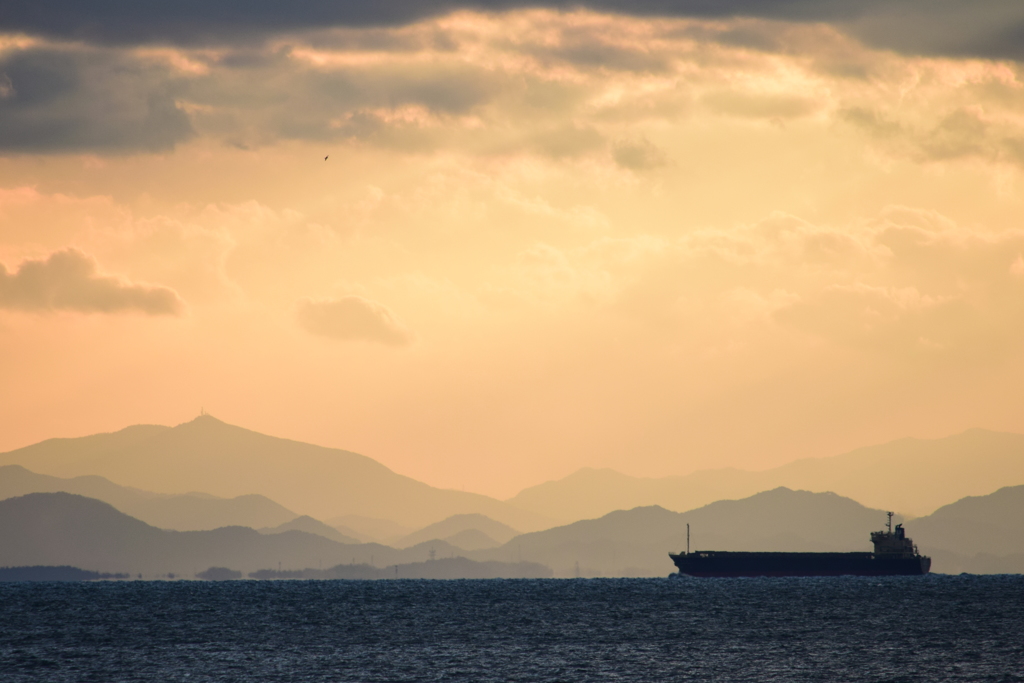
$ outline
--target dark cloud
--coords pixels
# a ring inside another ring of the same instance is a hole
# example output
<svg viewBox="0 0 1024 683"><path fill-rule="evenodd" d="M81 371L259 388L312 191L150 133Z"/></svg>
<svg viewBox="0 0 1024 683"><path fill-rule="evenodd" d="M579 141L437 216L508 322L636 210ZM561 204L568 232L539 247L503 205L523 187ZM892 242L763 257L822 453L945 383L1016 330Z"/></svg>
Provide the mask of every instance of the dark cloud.
<svg viewBox="0 0 1024 683"><path fill-rule="evenodd" d="M672 66L672 59L663 52L649 50L642 44L620 44L610 41L605 26L566 26L560 32L557 46L545 42L515 46L516 50L521 50L535 57L544 65L561 62L570 63L577 67L643 73L659 73L669 71Z"/></svg>
<svg viewBox="0 0 1024 683"><path fill-rule="evenodd" d="M112 44L216 44L261 39L269 35L334 26L396 26L459 9L497 11L537 6L558 9L586 8L640 16L747 17L840 24L873 45L913 53L969 55L1016 59L1024 59L1024 4L1017 0L768 0L452 0L295 0L285 3L260 0L179 0L175 2L139 2L135 0L36 0L32 2L5 2L0 5L0 26L7 31Z"/></svg>
<svg viewBox="0 0 1024 683"><path fill-rule="evenodd" d="M1024 60L1024 3L1017 0L898 0L891 2L871 3L870 9L850 17L843 24L846 29L869 44L909 54L940 55L956 57L978 57L996 59Z"/></svg>
<svg viewBox="0 0 1024 683"><path fill-rule="evenodd" d="M193 134L187 115L176 106L176 81L160 66L144 63L111 50L30 49L8 53L0 62L0 150L32 152L47 151L158 151L168 149Z"/></svg>
<svg viewBox="0 0 1024 683"><path fill-rule="evenodd" d="M19 31L53 37L111 44L173 43L178 44L212 44L246 40L283 32L335 26L379 26L400 25L457 8L461 2L419 2L415 0L295 0L285 3L268 0L180 0L173 2L137 2L133 0L96 0L87 4L69 0L42 0L36 3L4 2L0 7L0 25L8 31Z"/></svg>
<svg viewBox="0 0 1024 683"><path fill-rule="evenodd" d="M52 253L46 260L25 260L16 273L9 273L0 263L0 308L34 311L72 310L76 311L110 313L128 311L140 311L150 315L179 314L184 306L175 291L165 287L135 284L121 278L99 274L95 261L75 248Z"/></svg>
<svg viewBox="0 0 1024 683"><path fill-rule="evenodd" d="M186 93L188 100L201 105L193 115L195 127L205 134L217 135L238 146L256 147L278 138L324 140L357 139L381 146L411 150L431 149L436 143L433 123L466 114L493 101L507 86L508 79L471 66L457 64L421 65L371 64L321 70L280 54L259 64L254 60L246 65L212 69L208 75L190 80ZM403 108L405 116L390 116Z"/></svg>
<svg viewBox="0 0 1024 683"><path fill-rule="evenodd" d="M359 296L351 295L332 300L303 300L299 302L297 313L299 324L310 333L341 340L362 340L397 346L408 345L412 340L412 335L396 318L392 312L383 305Z"/></svg>

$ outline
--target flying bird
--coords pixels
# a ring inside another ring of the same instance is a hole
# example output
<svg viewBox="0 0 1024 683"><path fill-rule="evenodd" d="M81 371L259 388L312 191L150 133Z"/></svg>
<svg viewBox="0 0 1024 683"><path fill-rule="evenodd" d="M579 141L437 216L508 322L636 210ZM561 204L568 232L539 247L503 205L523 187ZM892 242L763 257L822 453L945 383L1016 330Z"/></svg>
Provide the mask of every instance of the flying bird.
<svg viewBox="0 0 1024 683"><path fill-rule="evenodd" d="M325 162L328 159L329 155L326 155L324 158Z"/></svg>

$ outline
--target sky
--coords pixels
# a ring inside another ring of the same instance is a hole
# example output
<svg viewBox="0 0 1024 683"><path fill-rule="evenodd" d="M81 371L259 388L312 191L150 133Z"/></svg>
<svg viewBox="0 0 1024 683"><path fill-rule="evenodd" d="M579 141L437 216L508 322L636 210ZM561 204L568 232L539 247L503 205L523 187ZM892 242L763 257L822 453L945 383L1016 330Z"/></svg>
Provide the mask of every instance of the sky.
<svg viewBox="0 0 1024 683"><path fill-rule="evenodd" d="M415 2L77 2L41 0L0 9L0 450L147 423L177 425L205 412L255 431L359 452L426 483L502 497L589 465L645 477L722 467L760 469L907 436L940 437L974 427L1024 432L1024 5L1014 0L779 1Z"/></svg>

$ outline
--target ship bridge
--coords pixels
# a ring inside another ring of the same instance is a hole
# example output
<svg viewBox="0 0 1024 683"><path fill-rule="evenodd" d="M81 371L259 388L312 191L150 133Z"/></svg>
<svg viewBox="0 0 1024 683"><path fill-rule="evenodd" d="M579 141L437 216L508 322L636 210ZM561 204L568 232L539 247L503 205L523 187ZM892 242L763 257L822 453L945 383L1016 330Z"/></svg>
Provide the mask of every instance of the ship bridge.
<svg viewBox="0 0 1024 683"><path fill-rule="evenodd" d="M890 556L896 555L903 556L917 556L917 550L911 539L906 536L902 524L897 524L894 529L892 523L893 512L888 512L887 530L874 532L871 533L871 540L874 545L874 554Z"/></svg>

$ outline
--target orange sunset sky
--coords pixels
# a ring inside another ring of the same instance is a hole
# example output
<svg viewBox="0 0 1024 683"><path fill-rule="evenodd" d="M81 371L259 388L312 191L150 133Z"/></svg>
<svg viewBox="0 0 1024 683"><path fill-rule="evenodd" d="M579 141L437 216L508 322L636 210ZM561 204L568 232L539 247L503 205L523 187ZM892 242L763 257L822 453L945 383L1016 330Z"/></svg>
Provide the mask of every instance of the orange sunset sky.
<svg viewBox="0 0 1024 683"><path fill-rule="evenodd" d="M876 3L724 1L711 13L704 3L428 3L365 16L306 3L286 17L260 13L229 25L188 2L180 12L89 17L56 0L50 14L11 10L0 22L0 452L56 436L78 436L143 423L178 424L206 412L256 431L360 452L423 482L503 497L586 465L657 477L716 467L762 468L906 436L939 437L974 427L1024 432L1024 76L1020 2Z"/></svg>

